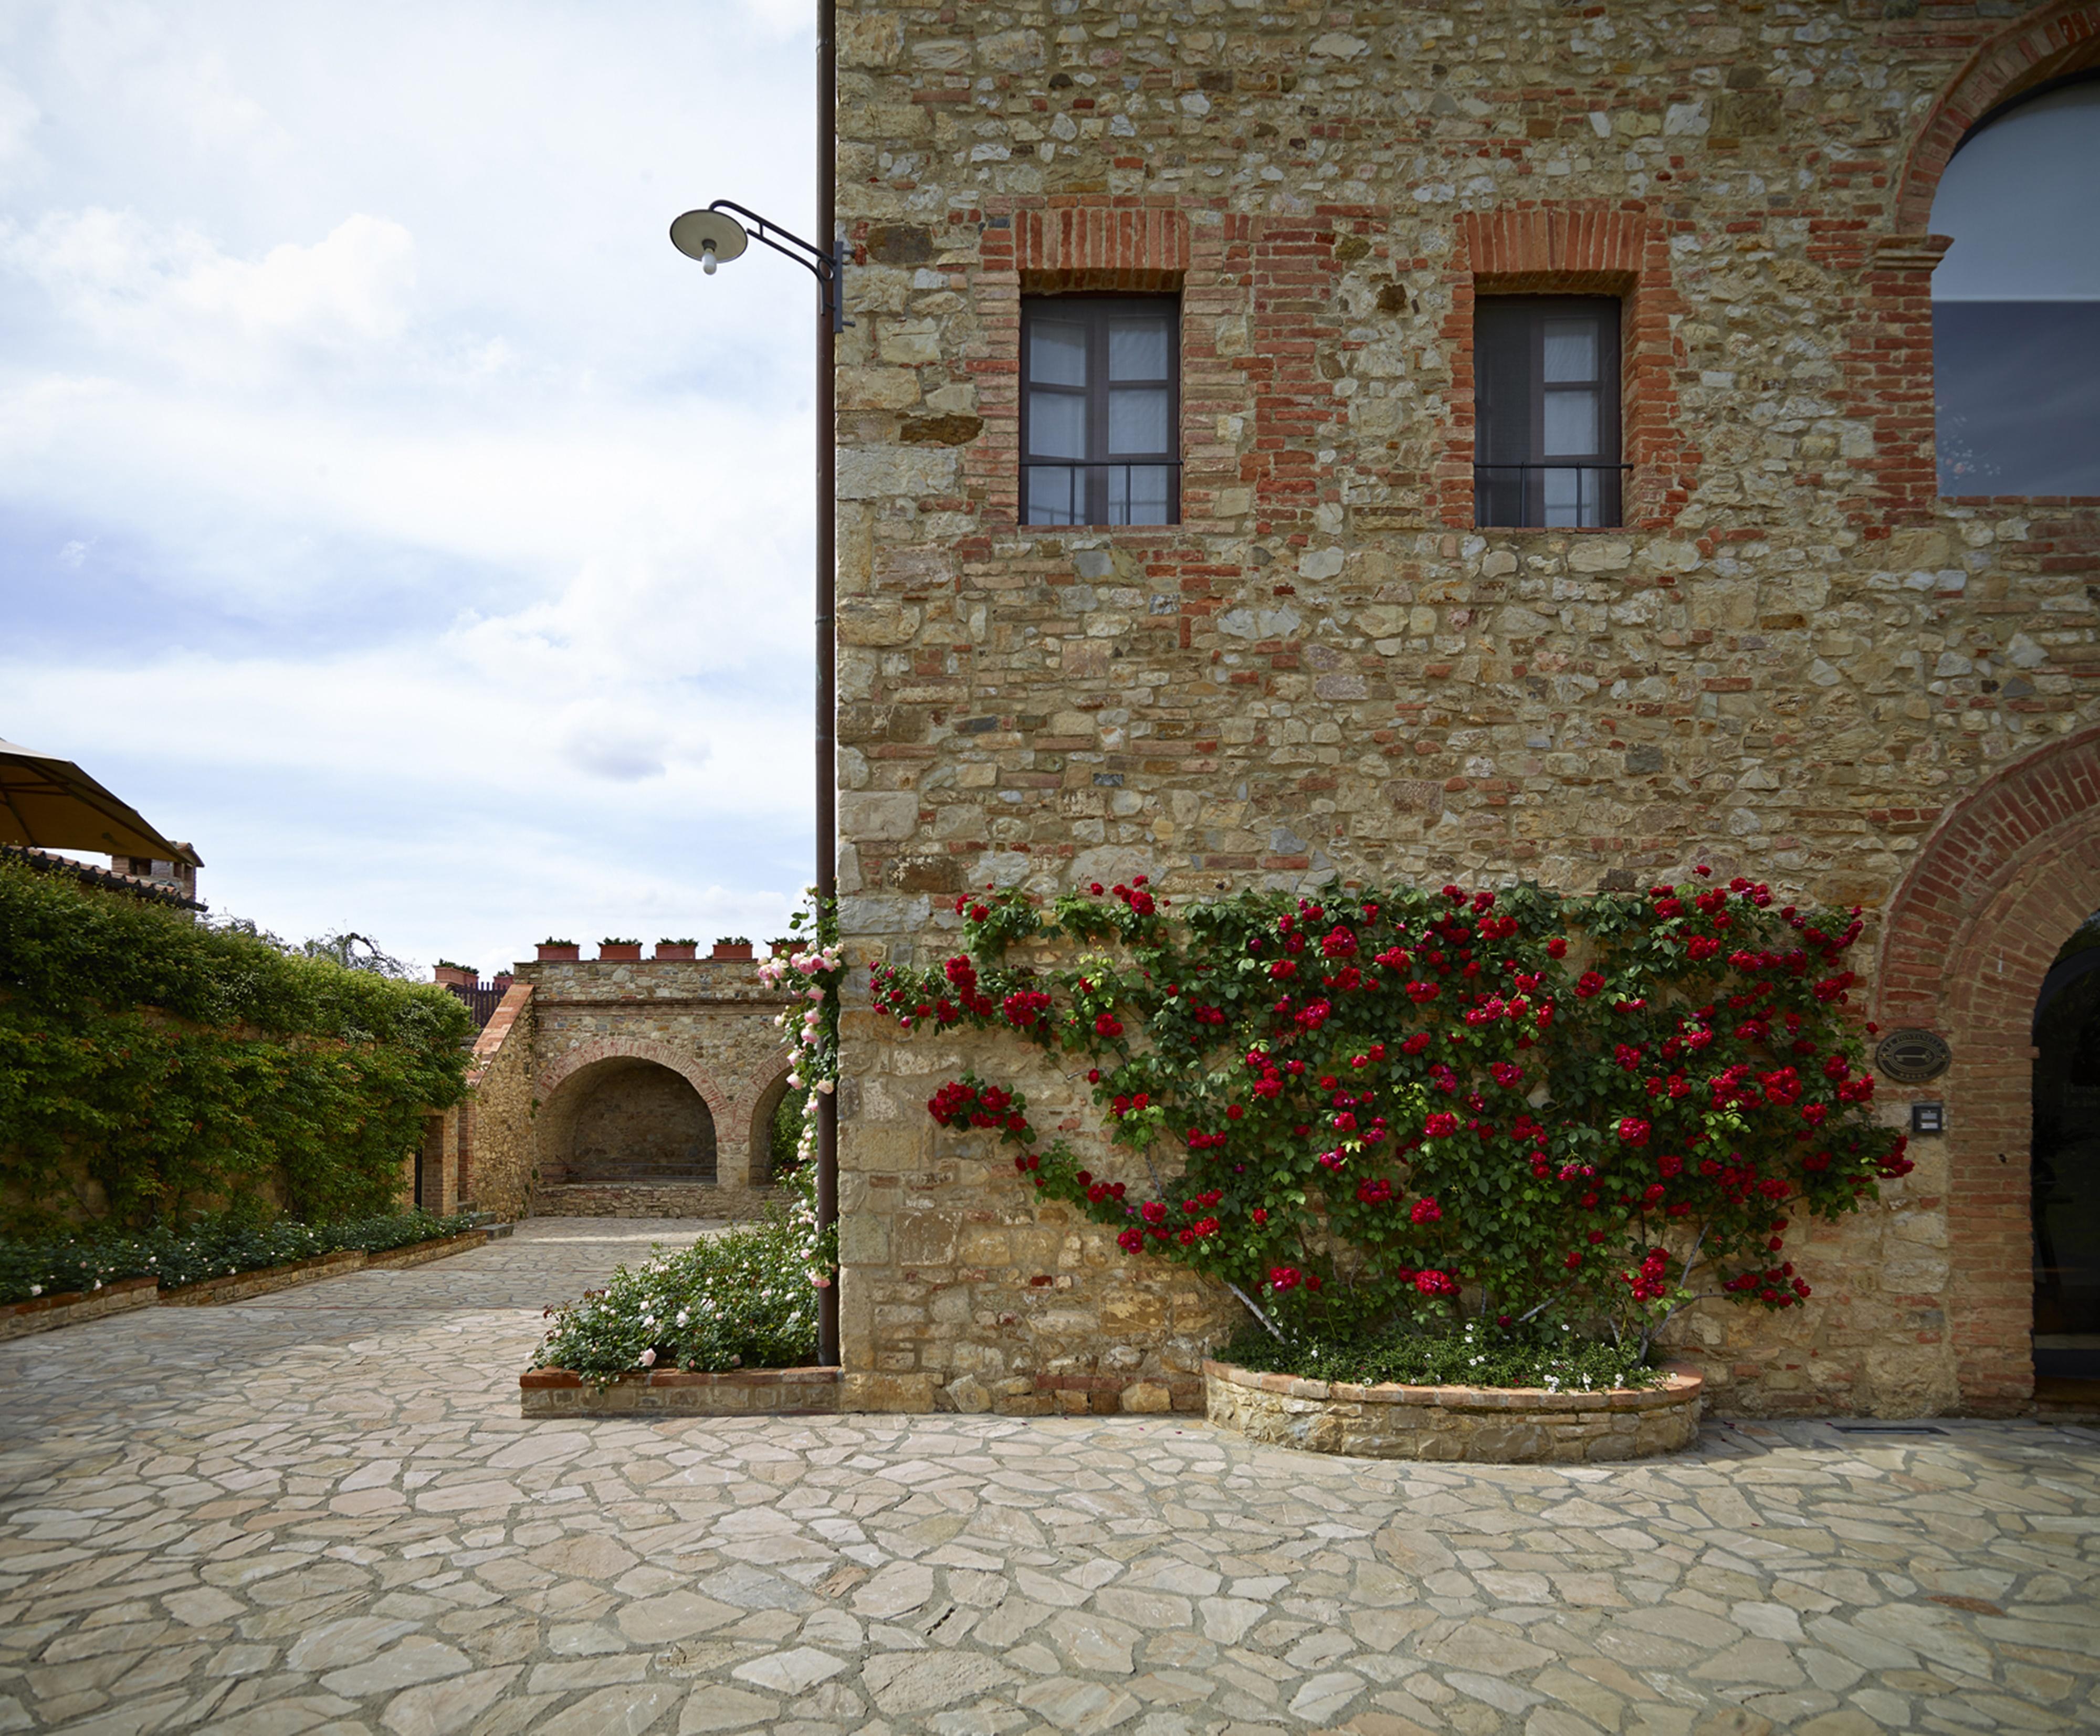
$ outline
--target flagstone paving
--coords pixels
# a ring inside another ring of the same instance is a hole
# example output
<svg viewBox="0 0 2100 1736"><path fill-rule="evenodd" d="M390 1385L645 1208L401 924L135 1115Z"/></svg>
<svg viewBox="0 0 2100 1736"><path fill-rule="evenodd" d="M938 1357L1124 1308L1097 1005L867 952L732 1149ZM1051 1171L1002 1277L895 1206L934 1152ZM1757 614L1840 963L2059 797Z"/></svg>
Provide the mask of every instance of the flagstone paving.
<svg viewBox="0 0 2100 1736"><path fill-rule="evenodd" d="M1943 1434L1846 1436L1821 1424L1708 1425L1696 1449L1665 1461L1577 1469L1451 1467L1334 1460L1252 1447L1189 1419L832 1418L526 1423L514 1382L540 1329L539 1309L694 1225L543 1219L507 1241L422 1269L364 1274L223 1309L143 1311L0 1346L0 1731L310 1733L1414 1733L1732 1736L2100 1729L2100 1433L2035 1424L1944 1424Z"/></svg>

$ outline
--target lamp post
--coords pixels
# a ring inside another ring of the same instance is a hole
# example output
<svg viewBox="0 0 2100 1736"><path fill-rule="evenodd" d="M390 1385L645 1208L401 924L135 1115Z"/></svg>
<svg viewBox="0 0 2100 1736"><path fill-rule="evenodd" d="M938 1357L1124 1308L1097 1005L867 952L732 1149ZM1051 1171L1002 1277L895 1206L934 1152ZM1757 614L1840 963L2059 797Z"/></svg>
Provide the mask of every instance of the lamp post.
<svg viewBox="0 0 2100 1736"><path fill-rule="evenodd" d="M742 255L753 238L810 271L819 289L816 324L815 625L815 884L819 901L828 902L836 896L836 672L835 645L836 518L835 337L845 325L841 272L845 249L836 235L834 170L836 82L834 0L818 0L817 12L818 95L817 126L818 233L832 240L831 252L805 240L739 204L725 199L681 215L671 224L670 238L681 252L699 261L708 275ZM818 1093L816 1214L820 1231L837 1221L837 1100L836 1092ZM840 1363L838 1288L836 1272L832 1283L818 1291L818 1360L829 1367Z"/></svg>

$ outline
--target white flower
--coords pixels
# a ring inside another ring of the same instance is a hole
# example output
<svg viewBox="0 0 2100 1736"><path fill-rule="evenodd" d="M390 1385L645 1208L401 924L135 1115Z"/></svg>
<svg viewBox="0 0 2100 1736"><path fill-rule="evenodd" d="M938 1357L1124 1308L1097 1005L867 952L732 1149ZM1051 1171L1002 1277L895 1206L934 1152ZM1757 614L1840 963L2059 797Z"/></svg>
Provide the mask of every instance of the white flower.
<svg viewBox="0 0 2100 1736"><path fill-rule="evenodd" d="M643 1350L639 1359L640 1364L644 1368L652 1368L656 1359L656 1352L652 1347Z"/></svg>
<svg viewBox="0 0 2100 1736"><path fill-rule="evenodd" d="M39 1284L32 1284L29 1288L29 1293L32 1297L40 1296L42 1293L42 1287Z"/></svg>
<svg viewBox="0 0 2100 1736"><path fill-rule="evenodd" d="M823 1079L817 1082L817 1090L820 1092L828 1095L833 1092L836 1082L829 1079Z"/></svg>

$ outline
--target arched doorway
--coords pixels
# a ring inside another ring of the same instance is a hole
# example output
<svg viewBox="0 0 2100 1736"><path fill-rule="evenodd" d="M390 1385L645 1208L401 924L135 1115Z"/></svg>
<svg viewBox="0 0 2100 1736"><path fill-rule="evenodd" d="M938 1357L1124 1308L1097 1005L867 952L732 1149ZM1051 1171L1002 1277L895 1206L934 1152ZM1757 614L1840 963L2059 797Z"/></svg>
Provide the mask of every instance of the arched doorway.
<svg viewBox="0 0 2100 1736"><path fill-rule="evenodd" d="M2086 1382L2088 1394L2100 1394L2100 914L2083 923L2057 956L2038 996L2034 1026L2032 1188L2035 1270L2034 1359L2038 1397L2083 1395L2052 1391L2059 1382Z"/></svg>
<svg viewBox="0 0 2100 1736"><path fill-rule="evenodd" d="M790 1091L784 1071L759 1094L754 1106L750 1136L751 1183L753 1187L771 1187L796 1165L801 1130L802 1091Z"/></svg>
<svg viewBox="0 0 2100 1736"><path fill-rule="evenodd" d="M1892 1111L1904 1113L1906 1099L1943 1104L1944 1135L1917 1141L1912 1153L1928 1178L1943 1181L1948 1275L1943 1299L1943 1330L1960 1405L1969 1411L2000 1413L2021 1409L2034 1397L2035 1226L2031 1186L2036 1009L2062 943L2100 904L2100 729L2087 729L2034 750L1990 778L1940 817L1890 904L1877 963L1876 1016L1884 1027L1927 1029L1947 1039L1953 1062L1945 1076L1915 1086L1889 1086L1882 1098Z"/></svg>
<svg viewBox="0 0 2100 1736"><path fill-rule="evenodd" d="M560 1157L562 1181L571 1185L712 1183L717 1180L717 1139L713 1117L700 1094L678 1073L651 1060L613 1056L582 1069L567 1083L570 1095Z"/></svg>

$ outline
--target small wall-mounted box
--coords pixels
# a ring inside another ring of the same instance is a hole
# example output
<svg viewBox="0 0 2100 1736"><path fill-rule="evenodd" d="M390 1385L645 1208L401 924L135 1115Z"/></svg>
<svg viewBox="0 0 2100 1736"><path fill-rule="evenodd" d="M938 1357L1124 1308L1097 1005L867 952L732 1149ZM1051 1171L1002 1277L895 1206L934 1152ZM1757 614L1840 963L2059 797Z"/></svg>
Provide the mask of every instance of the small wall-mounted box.
<svg viewBox="0 0 2100 1736"><path fill-rule="evenodd" d="M1915 1102L1911 1106L1910 1132L1916 1135L1940 1135L1945 1133L1945 1105L1939 1102Z"/></svg>

